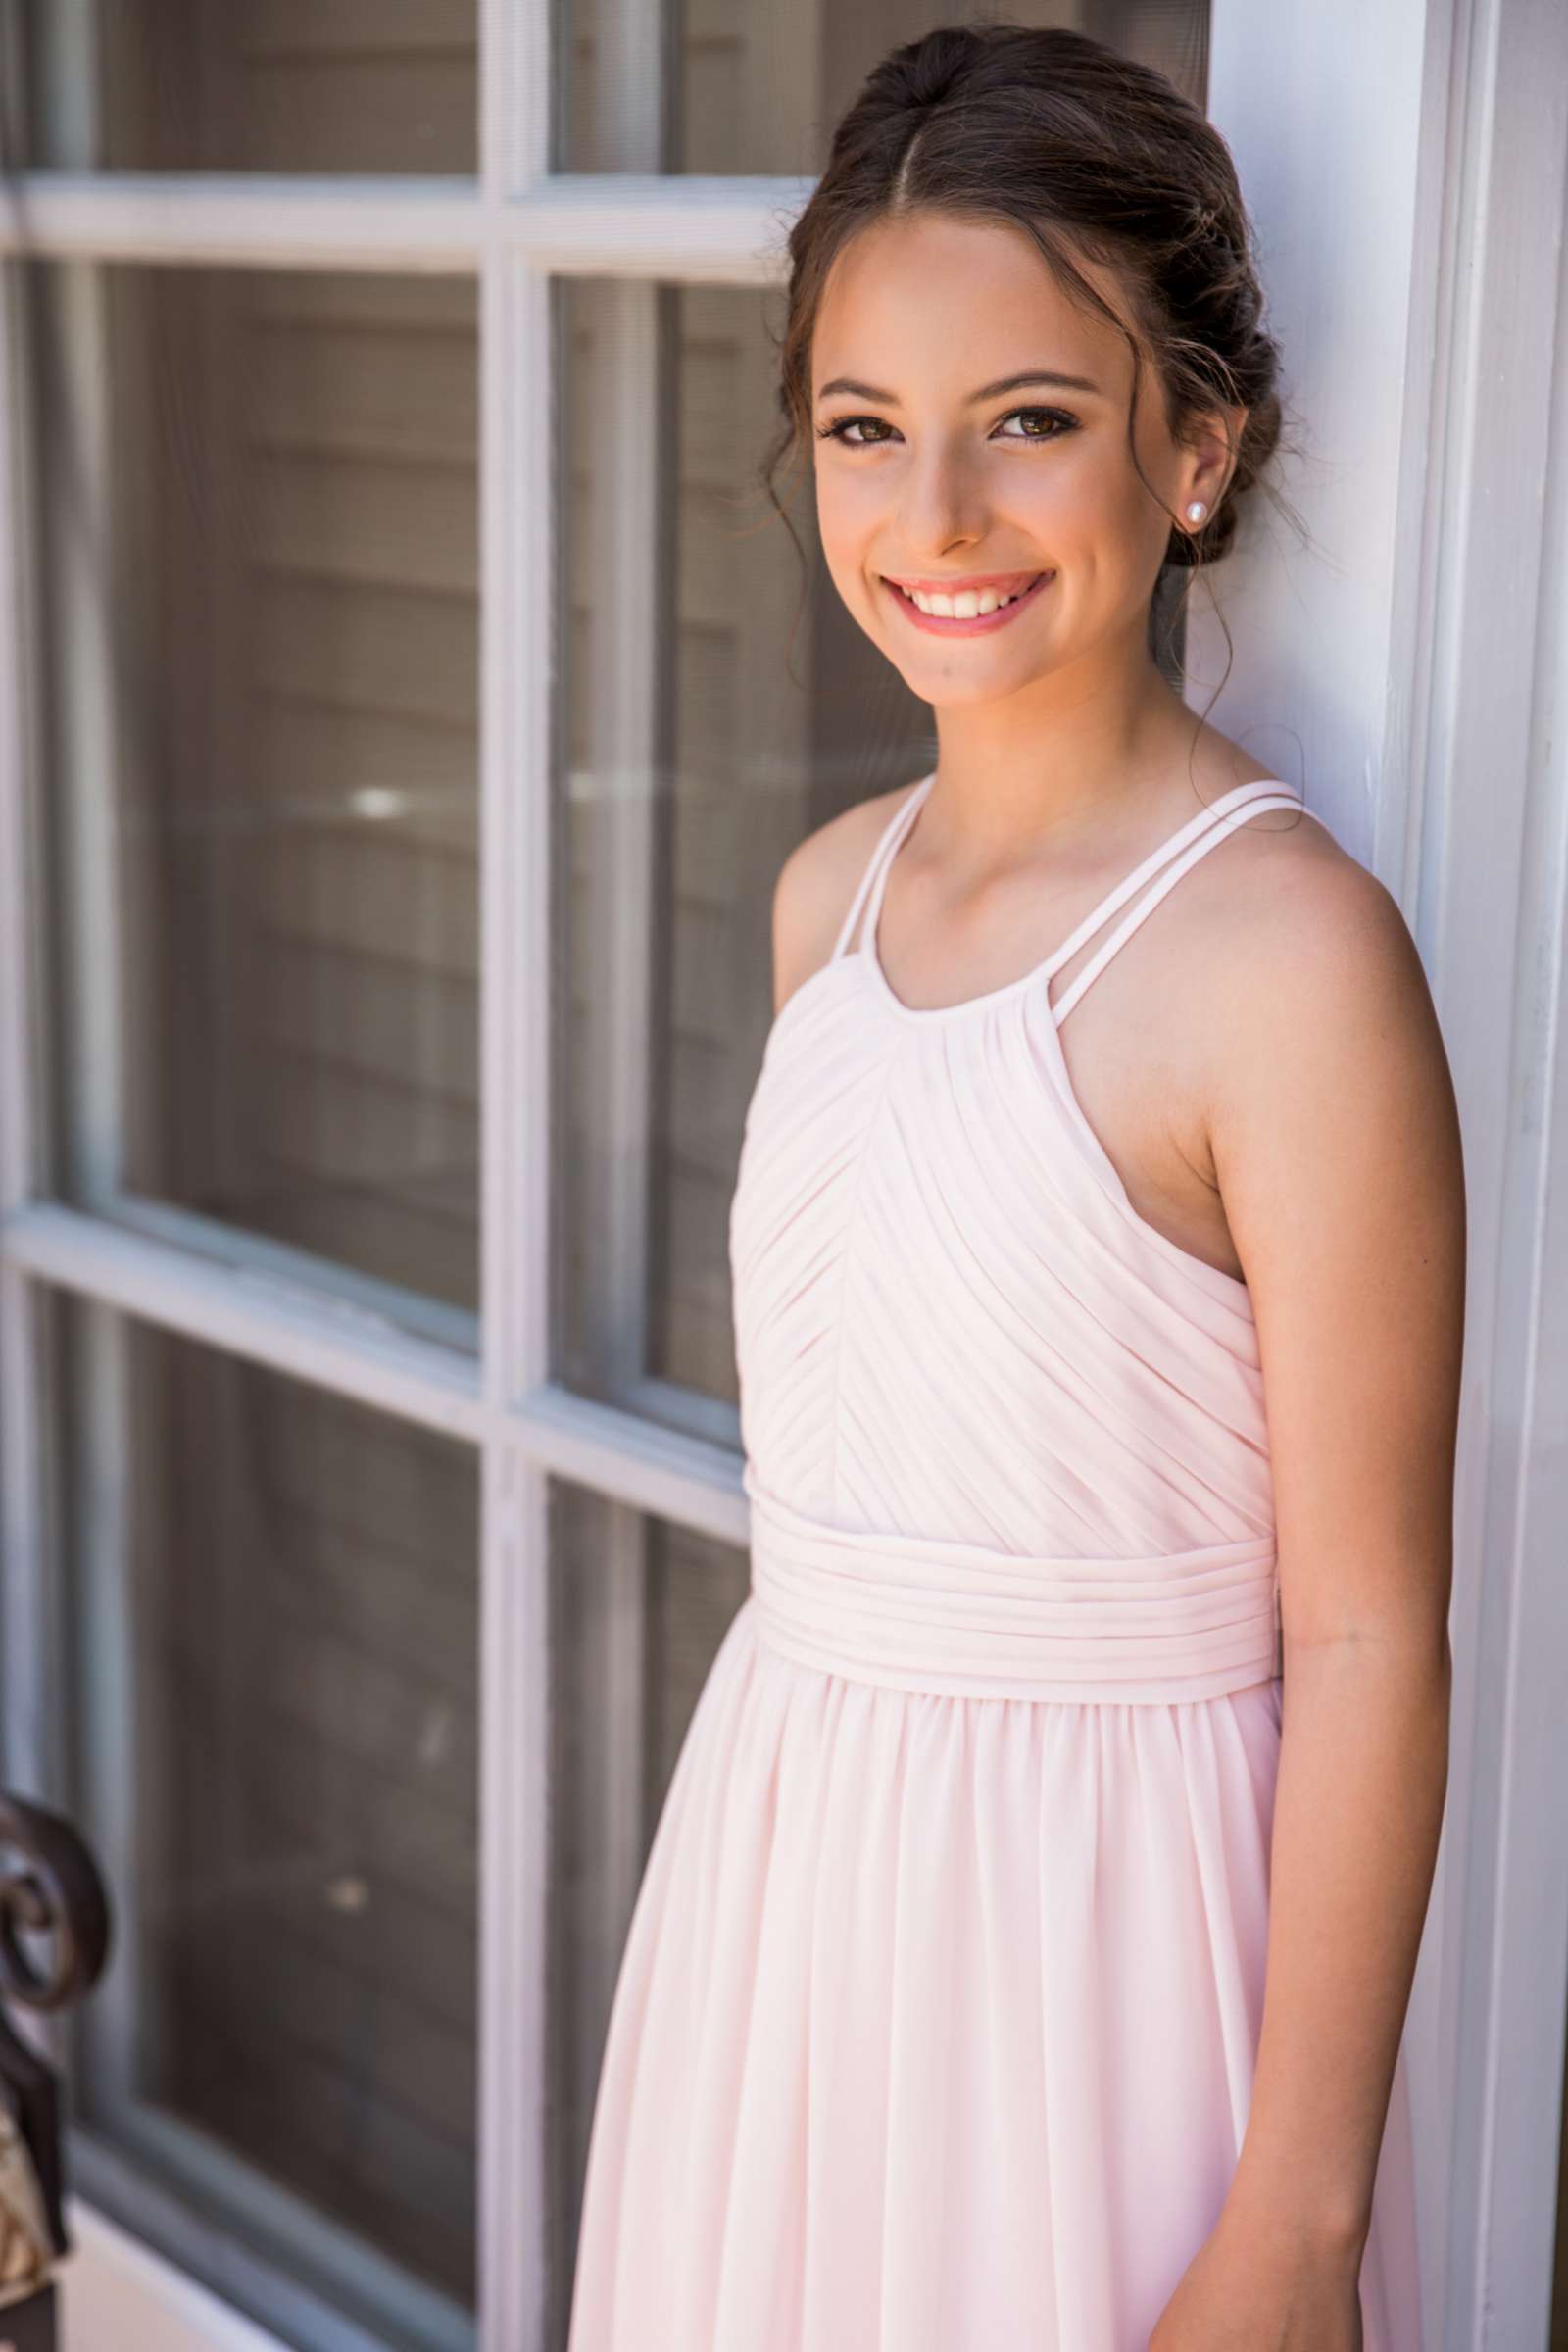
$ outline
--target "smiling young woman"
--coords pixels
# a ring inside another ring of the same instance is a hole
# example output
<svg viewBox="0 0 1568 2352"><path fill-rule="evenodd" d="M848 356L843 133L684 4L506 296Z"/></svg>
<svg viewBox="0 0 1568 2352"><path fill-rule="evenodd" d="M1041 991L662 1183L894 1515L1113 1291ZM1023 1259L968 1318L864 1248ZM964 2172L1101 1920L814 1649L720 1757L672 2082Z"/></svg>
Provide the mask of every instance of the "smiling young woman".
<svg viewBox="0 0 1568 2352"><path fill-rule="evenodd" d="M1160 77L1080 35L994 24L941 29L886 58L839 127L827 171L794 228L777 464L810 453L823 556L848 613L937 717L936 769L815 832L785 862L774 903L774 1019L749 1114L729 1227L753 1573L688 1730L633 1918L612 2015L585 2186L570 2352L927 2352L1014 2343L1037 2352L1420 2352L1404 2022L1446 1794L1452 1482L1464 1276L1464 1199L1455 1102L1422 968L1395 902L1287 786L1189 710L1152 657L1151 604L1164 568L1212 563L1280 441L1278 374L1232 161L1213 128Z"/></svg>

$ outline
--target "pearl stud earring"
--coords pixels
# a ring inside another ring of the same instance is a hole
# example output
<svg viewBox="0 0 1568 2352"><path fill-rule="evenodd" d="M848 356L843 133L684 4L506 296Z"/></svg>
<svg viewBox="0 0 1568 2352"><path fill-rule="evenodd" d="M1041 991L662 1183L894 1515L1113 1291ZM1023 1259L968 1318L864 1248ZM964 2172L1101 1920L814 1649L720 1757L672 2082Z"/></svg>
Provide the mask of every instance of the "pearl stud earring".
<svg viewBox="0 0 1568 2352"><path fill-rule="evenodd" d="M1186 519L1196 527L1202 522L1207 514L1207 506L1201 501L1192 501L1185 510Z"/></svg>

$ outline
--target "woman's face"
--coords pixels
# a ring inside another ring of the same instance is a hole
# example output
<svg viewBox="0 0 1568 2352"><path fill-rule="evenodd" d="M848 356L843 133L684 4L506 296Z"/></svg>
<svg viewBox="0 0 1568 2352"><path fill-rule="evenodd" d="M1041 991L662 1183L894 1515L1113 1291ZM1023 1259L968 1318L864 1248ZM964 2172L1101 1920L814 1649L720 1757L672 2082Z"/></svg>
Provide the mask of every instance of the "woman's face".
<svg viewBox="0 0 1568 2352"><path fill-rule="evenodd" d="M1135 470L1126 445L1133 357L1119 329L1069 301L1023 231L926 212L865 229L841 252L830 271L812 338L812 391L817 515L826 563L848 610L920 698L938 707L1004 697L1112 642L1145 644L1148 610L1171 524ZM1143 472L1172 514L1197 495L1213 505L1227 466L1218 435L1179 450L1166 429L1160 382L1146 360L1139 396L1137 450ZM1096 290L1125 316L1125 298L1109 273L1081 263ZM921 612L910 592L963 598L956 614ZM1017 601L980 612L999 594Z"/></svg>

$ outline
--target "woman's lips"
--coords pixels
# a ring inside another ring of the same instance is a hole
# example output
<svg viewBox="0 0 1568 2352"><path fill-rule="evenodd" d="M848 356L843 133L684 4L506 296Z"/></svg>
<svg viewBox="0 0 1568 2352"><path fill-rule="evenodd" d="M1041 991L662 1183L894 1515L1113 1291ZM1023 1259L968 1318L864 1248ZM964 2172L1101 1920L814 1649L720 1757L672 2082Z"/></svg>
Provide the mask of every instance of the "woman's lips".
<svg viewBox="0 0 1568 2352"><path fill-rule="evenodd" d="M963 637L993 632L1004 626L1029 607L1056 575L1053 569L1041 573L1023 594L986 614L962 618L924 613L897 583L884 577L883 584L905 617L914 626L927 632L950 637Z"/></svg>

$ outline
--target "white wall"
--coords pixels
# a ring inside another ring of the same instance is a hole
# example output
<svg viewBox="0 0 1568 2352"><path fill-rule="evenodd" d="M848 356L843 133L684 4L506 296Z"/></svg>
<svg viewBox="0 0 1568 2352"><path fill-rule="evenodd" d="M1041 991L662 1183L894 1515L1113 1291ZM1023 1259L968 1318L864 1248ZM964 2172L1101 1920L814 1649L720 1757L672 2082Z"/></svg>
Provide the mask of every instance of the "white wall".
<svg viewBox="0 0 1568 2352"><path fill-rule="evenodd" d="M1398 898L1424 958L1456 1084L1465 1143L1470 1252L1451 1634L1455 1664L1448 1813L1407 2030L1419 2152L1429 2352L1544 2346L1548 2323L1568 1958L1568 1825L1559 1802L1568 1606L1561 1563L1568 1525L1568 1228L1558 1175L1568 1150L1564 906L1568 899L1568 365L1559 347L1568 117L1568 12L1555 0L1324 0L1307 11L1215 0L1210 114L1233 147L1260 235L1274 319L1312 448L1286 485L1317 544L1305 555L1268 517L1225 570L1221 592L1239 673L1211 716L1294 782ZM1200 680L1221 676L1224 640L1209 623L1193 633Z"/></svg>

